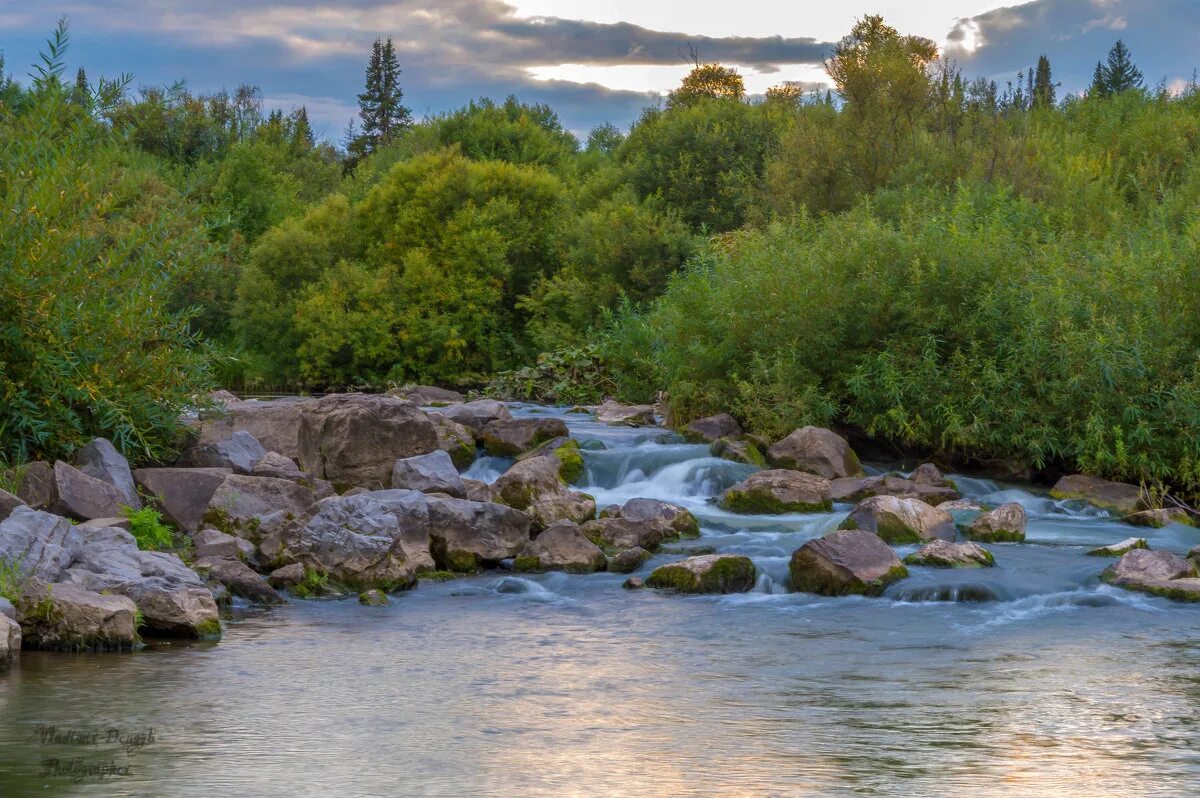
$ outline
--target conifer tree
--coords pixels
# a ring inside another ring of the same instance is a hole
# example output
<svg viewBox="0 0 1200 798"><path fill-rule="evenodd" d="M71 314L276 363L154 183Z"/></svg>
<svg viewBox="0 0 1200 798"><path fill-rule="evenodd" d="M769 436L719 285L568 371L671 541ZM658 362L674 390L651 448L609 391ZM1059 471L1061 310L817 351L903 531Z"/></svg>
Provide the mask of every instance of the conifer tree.
<svg viewBox="0 0 1200 798"><path fill-rule="evenodd" d="M403 93L399 85L400 70L391 38L384 40L376 40L373 45L372 52L366 72L364 92L359 95L360 115L362 122L361 142L357 142L363 152L370 153L389 140L400 130L411 124L411 113L402 103Z"/></svg>
<svg viewBox="0 0 1200 798"><path fill-rule="evenodd" d="M1141 71L1133 64L1129 50L1120 39L1118 40L1108 54L1104 71L1109 94L1116 94L1133 89L1140 89L1143 85L1143 76Z"/></svg>
<svg viewBox="0 0 1200 798"><path fill-rule="evenodd" d="M1053 108L1056 104L1056 84L1053 83L1050 63L1046 55L1041 55L1038 60L1035 72L1033 91L1033 103L1035 107L1044 108Z"/></svg>

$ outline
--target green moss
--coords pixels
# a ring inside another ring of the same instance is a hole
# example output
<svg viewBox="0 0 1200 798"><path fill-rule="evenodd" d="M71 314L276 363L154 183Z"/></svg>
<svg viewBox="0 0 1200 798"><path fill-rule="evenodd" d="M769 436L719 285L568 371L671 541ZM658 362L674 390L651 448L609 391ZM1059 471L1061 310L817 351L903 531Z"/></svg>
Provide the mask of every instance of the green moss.
<svg viewBox="0 0 1200 798"><path fill-rule="evenodd" d="M569 440L553 451L553 455L560 460L560 476L567 484L574 484L583 477L585 469L582 455L577 442L573 440Z"/></svg>
<svg viewBox="0 0 1200 798"><path fill-rule="evenodd" d="M693 593L698 592L699 584L695 574L689 570L678 565L673 564L659 567L654 570L646 580L646 585L651 588L672 590L683 593Z"/></svg>
<svg viewBox="0 0 1200 798"><path fill-rule="evenodd" d="M541 564L540 560L537 556L529 555L523 555L515 558L513 565L513 570L517 572L537 572L541 570Z"/></svg>
<svg viewBox="0 0 1200 798"><path fill-rule="evenodd" d="M721 594L746 591L753 587L756 576L756 571L752 561L748 557L738 556L722 557L702 574L696 574L680 564L669 564L655 569L646 581L647 586L658 589L667 589L682 593L701 594Z"/></svg>
<svg viewBox="0 0 1200 798"><path fill-rule="evenodd" d="M1024 531L1000 529L986 530L972 529L968 526L967 531L967 536L973 541L997 543L998 542L1024 542L1025 538Z"/></svg>
<svg viewBox="0 0 1200 798"><path fill-rule="evenodd" d="M447 551L445 554L445 560L444 565L448 570L461 573L475 573L479 568L479 562L478 557L474 553L462 551Z"/></svg>
<svg viewBox="0 0 1200 798"><path fill-rule="evenodd" d="M197 637L201 639L213 639L221 637L221 628L220 621L215 618L210 618L197 625L194 630Z"/></svg>
<svg viewBox="0 0 1200 798"><path fill-rule="evenodd" d="M437 582L449 581L461 577L461 574L446 570L432 570L419 573L419 579Z"/></svg>
<svg viewBox="0 0 1200 798"><path fill-rule="evenodd" d="M1119 550L1114 550L1110 547L1102 547L1088 551L1086 555L1091 556L1117 558L1134 549L1150 549L1147 541L1143 538L1133 545L1127 548L1123 548Z"/></svg>
<svg viewBox="0 0 1200 798"><path fill-rule="evenodd" d="M832 502L828 500L818 503L808 503L800 502L788 503L782 502L768 492L746 492L730 489L724 496L720 505L729 511L744 514L777 514L799 512L829 512L832 508Z"/></svg>
<svg viewBox="0 0 1200 798"><path fill-rule="evenodd" d="M304 579L299 583L291 588L291 592L295 597L303 599L312 598L325 594L328 583L328 575L306 566Z"/></svg>

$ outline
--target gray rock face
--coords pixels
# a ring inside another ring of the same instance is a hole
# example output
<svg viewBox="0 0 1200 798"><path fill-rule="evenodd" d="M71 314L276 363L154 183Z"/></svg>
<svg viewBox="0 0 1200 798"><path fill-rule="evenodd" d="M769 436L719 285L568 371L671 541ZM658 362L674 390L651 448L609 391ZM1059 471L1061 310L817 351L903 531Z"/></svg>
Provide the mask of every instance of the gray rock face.
<svg viewBox="0 0 1200 798"><path fill-rule="evenodd" d="M874 533L864 530L840 530L824 537L808 541L793 554L788 567L793 590L833 596L854 594L879 595L890 583L907 576L907 570L890 547Z"/></svg>
<svg viewBox="0 0 1200 798"><path fill-rule="evenodd" d="M305 408L314 404L316 400L305 398L286 398L267 401L241 401L228 404L223 415L203 422L198 443L202 445L228 440L236 430L248 432L267 450L278 452L296 460L300 460L300 424Z"/></svg>
<svg viewBox="0 0 1200 798"><path fill-rule="evenodd" d="M990 552L973 542L956 543L943 540L934 540L917 551L905 557L903 562L908 565L942 568L970 568L994 566L994 557Z"/></svg>
<svg viewBox="0 0 1200 798"><path fill-rule="evenodd" d="M64 651L107 650L127 650L132 648L136 635L135 621L137 608L129 598L118 595L104 595L70 584L48 584L36 579L18 601L17 608L20 619L22 644L27 648Z"/></svg>
<svg viewBox="0 0 1200 798"><path fill-rule="evenodd" d="M338 485L382 488L390 484L392 468L396 460L431 452L438 448L437 432L429 418L411 402L390 397L358 394L333 394L305 406L300 425L300 463L313 477L326 479Z"/></svg>
<svg viewBox="0 0 1200 798"><path fill-rule="evenodd" d="M209 528L200 531L193 536L196 559L220 559L225 558L238 559L242 550L239 544L240 538Z"/></svg>
<svg viewBox="0 0 1200 798"><path fill-rule="evenodd" d="M677 537L691 538L698 537L700 533L698 521L692 513L683 507L660 500L645 498L635 498L615 510L608 511L608 515L639 524L654 523L663 524L673 532L665 537Z"/></svg>
<svg viewBox="0 0 1200 798"><path fill-rule="evenodd" d="M198 529L212 497L225 478L233 472L229 469L150 468L134 470L134 479L146 492L156 497L156 503L166 519L185 531L193 532Z"/></svg>
<svg viewBox="0 0 1200 798"><path fill-rule="evenodd" d="M57 461L54 466L54 498L49 508L53 513L81 520L119 516L126 501L121 491L110 483L91 477L62 461Z"/></svg>
<svg viewBox="0 0 1200 798"><path fill-rule="evenodd" d="M297 563L328 576L342 585L359 590L377 588L389 591L412 588L416 583L416 568L407 561L400 543L399 523L395 515L367 494L350 497L330 497L318 503L316 512L306 523L289 525L281 532L281 549L277 559L282 562Z"/></svg>
<svg viewBox="0 0 1200 798"><path fill-rule="evenodd" d="M710 554L693 557L656 568L646 580L646 585L651 588L666 589L689 594L723 594L748 592L754 587L756 580L756 569L750 558L738 555Z"/></svg>
<svg viewBox="0 0 1200 798"><path fill-rule="evenodd" d="M770 447L767 452L767 460L773 467L791 469L814 474L829 479L862 475L861 463L845 439L828 429L808 426L796 430Z"/></svg>
<svg viewBox="0 0 1200 798"><path fill-rule="evenodd" d="M549 525L532 541L527 544L514 563L514 570L521 572L536 572L558 570L574 573L590 573L606 569L606 559L602 550L583 535L576 524L566 519Z"/></svg>
<svg viewBox="0 0 1200 798"><path fill-rule="evenodd" d="M27 577L34 577L46 582L56 582L70 564L73 550L78 546L78 532L67 520L58 516L26 506L19 506L0 525L0 558L18 565Z"/></svg>
<svg viewBox="0 0 1200 798"><path fill-rule="evenodd" d="M1142 549L1133 549L1104 571L1101 578L1105 581L1122 588L1144 592L1173 600L1195 602L1200 601L1200 578L1196 578L1197 570L1195 564L1171 552Z"/></svg>
<svg viewBox="0 0 1200 798"><path fill-rule="evenodd" d="M137 510L141 505L128 461L107 439L95 438L76 452L76 465L82 473L112 485L119 491L125 504Z"/></svg>
<svg viewBox="0 0 1200 798"><path fill-rule="evenodd" d="M692 442L711 443L722 438L736 439L741 437L743 431L737 421L729 413L723 413L718 415L697 419L688 424L684 429L683 433L685 438Z"/></svg>
<svg viewBox="0 0 1200 798"><path fill-rule="evenodd" d="M840 525L841 529L862 529L875 533L885 542L895 544L924 542L934 540L954 541L957 536L954 520L950 513L931 506L917 499L902 499L891 496L876 496L860 502Z"/></svg>
<svg viewBox="0 0 1200 798"><path fill-rule="evenodd" d="M798 471L778 469L757 472L727 490L720 499L720 505L731 512L773 514L795 512L817 512L830 510L832 506L830 482L826 478Z"/></svg>
<svg viewBox="0 0 1200 798"><path fill-rule="evenodd" d="M271 572L268 578L269 583L276 588L284 589L292 587L299 584L304 580L305 576L304 566L300 563L293 563L288 565L278 568Z"/></svg>
<svg viewBox="0 0 1200 798"><path fill-rule="evenodd" d="M391 484L392 488L415 490L427 493L444 493L457 498L466 498L467 489L448 453L440 449L427 454L396 460L392 471Z"/></svg>
<svg viewBox="0 0 1200 798"><path fill-rule="evenodd" d="M434 425L438 443L438 448L448 453L455 466L460 469L466 469L477 457L477 448L473 430L438 413L428 413L428 417Z"/></svg>
<svg viewBox="0 0 1200 798"><path fill-rule="evenodd" d="M0 614L0 674L8 669L19 657L22 641L21 627L16 620L4 614Z"/></svg>
<svg viewBox="0 0 1200 798"><path fill-rule="evenodd" d="M18 497L1 489L0 490L0 521L5 520L15 508L25 506L25 502Z"/></svg>
<svg viewBox="0 0 1200 798"><path fill-rule="evenodd" d="M1088 556L1113 557L1120 557L1132 550L1137 549L1149 549L1147 539L1138 537L1130 537L1116 543L1094 549L1088 552Z"/></svg>
<svg viewBox="0 0 1200 798"><path fill-rule="evenodd" d="M464 498L474 501L485 502L493 502L497 500L497 497L493 490L492 486L485 482L464 478L463 481L466 491Z"/></svg>
<svg viewBox="0 0 1200 798"><path fill-rule="evenodd" d="M277 452L266 452L254 465L250 473L252 476L267 477L296 481L307 480L307 475L302 472L293 460Z"/></svg>
<svg viewBox="0 0 1200 798"><path fill-rule="evenodd" d="M634 547L619 551L608 561L608 570L615 573L628 574L634 572L648 561L652 556L650 552L640 547Z"/></svg>
<svg viewBox="0 0 1200 798"><path fill-rule="evenodd" d="M47 509L55 499L54 486L54 473L52 465L43 461L34 461L9 472L8 476L18 482L16 494L26 504L37 509Z"/></svg>
<svg viewBox="0 0 1200 798"><path fill-rule="evenodd" d="M458 404L452 404L432 411L470 429L473 433L477 433L489 423L498 420L508 420L512 418L511 413L505 405L497 401L484 399Z"/></svg>
<svg viewBox="0 0 1200 798"><path fill-rule="evenodd" d="M654 522L637 522L618 517L607 517L585 522L580 529L586 537L599 545L609 548L618 549L641 548L650 551L657 550L662 543L677 536L666 524Z"/></svg>
<svg viewBox="0 0 1200 798"><path fill-rule="evenodd" d="M653 426L656 422L654 405L623 405L611 400L606 400L596 410L595 415L598 422L612 425L638 427L645 426Z"/></svg>
<svg viewBox="0 0 1200 798"><path fill-rule="evenodd" d="M1106 480L1084 475L1070 475L1060 479L1051 490L1051 496L1056 499L1079 499L1121 515L1127 515L1143 508L1141 491L1138 486Z"/></svg>
<svg viewBox="0 0 1200 798"><path fill-rule="evenodd" d="M1009 502L979 516L966 527L966 534L970 539L986 542L1024 542L1027 523L1027 515L1023 507L1015 502Z"/></svg>
<svg viewBox="0 0 1200 798"><path fill-rule="evenodd" d="M269 605L286 603L283 598L267 581L264 577L254 571L238 559L229 557L209 557L198 559L196 565L197 571L207 574L208 578L224 586L230 593L256 603Z"/></svg>
<svg viewBox="0 0 1200 798"><path fill-rule="evenodd" d="M866 477L847 477L831 480L831 497L836 502L858 502L870 497L886 495L901 498L916 498L935 506L961 498L959 492L952 487L929 484L891 475Z"/></svg>
<svg viewBox="0 0 1200 798"><path fill-rule="evenodd" d="M427 406L439 404L450 404L461 403L465 401L465 396L459 392L453 390L432 386L415 385L417 386L405 386L388 391L388 396L393 396L411 401L418 405Z"/></svg>
<svg viewBox="0 0 1200 798"><path fill-rule="evenodd" d="M516 556L522 551L529 540L532 520L529 515L504 505L474 502L456 499L430 499L429 510L431 546L435 559L440 567L446 570L470 572L484 564Z"/></svg>
<svg viewBox="0 0 1200 798"><path fill-rule="evenodd" d="M562 461L554 455L534 457L517 462L493 484L493 489L499 501L511 507L525 511L535 518L541 527L559 520L587 521L595 512L594 500L585 494L570 491L561 476Z"/></svg>
<svg viewBox="0 0 1200 798"><path fill-rule="evenodd" d="M179 467L229 468L235 473L245 475L253 474L256 465L267 455L267 451L253 435L243 429L232 432L229 438L214 442L198 443L183 453L177 463Z"/></svg>
<svg viewBox="0 0 1200 798"><path fill-rule="evenodd" d="M566 438L570 433L562 419L543 417L517 419L497 420L490 422L483 427L479 434L480 440L488 454L500 456L515 456L532 449L542 443L561 437Z"/></svg>
<svg viewBox="0 0 1200 798"><path fill-rule="evenodd" d="M213 493L203 517L205 522L222 531L257 543L278 532L289 523L304 519L315 502L313 492L303 485L287 480L229 474Z"/></svg>

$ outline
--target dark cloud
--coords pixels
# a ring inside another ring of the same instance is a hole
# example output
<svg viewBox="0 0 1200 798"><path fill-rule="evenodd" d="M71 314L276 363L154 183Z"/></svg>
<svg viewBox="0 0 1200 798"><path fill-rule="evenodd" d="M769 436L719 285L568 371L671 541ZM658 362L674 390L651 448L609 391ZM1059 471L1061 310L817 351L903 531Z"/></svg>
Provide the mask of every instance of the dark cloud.
<svg viewBox="0 0 1200 798"><path fill-rule="evenodd" d="M967 74L982 74L995 79L1012 79L1018 70L1027 69L1042 54L1049 56L1061 93L1080 92L1089 85L1096 62L1103 59L1115 40L1121 38L1129 47L1148 84L1153 85L1162 80L1175 87L1190 79L1200 63L1200 3L1195 0L1036 0L1027 4L998 9L970 19L960 20L950 32L948 54L957 59ZM981 44L972 53L957 49L973 41Z"/></svg>
<svg viewBox="0 0 1200 798"><path fill-rule="evenodd" d="M436 112L455 107L476 96L517 94L524 99L553 103L569 126L582 131L606 119L626 124L655 97L635 92L613 91L598 85L533 80L527 68L567 63L591 65L679 65L692 50L702 58L746 65L760 72L774 72L780 64L817 63L831 45L808 38L707 37L652 30L628 23L609 24L549 17L523 18L501 0L395 0L391 2L274 0L262 4L240 0L111 0L102 4L75 0L19 13L0 14L0 30L11 64L31 62L39 42L61 13L70 17L74 41L71 59L104 74L133 70L140 82L157 84L185 77L197 89L209 90L249 81L262 86L265 96L313 104L315 118L335 133L350 117L370 42L383 35L395 38L405 76L406 97L417 112Z"/></svg>

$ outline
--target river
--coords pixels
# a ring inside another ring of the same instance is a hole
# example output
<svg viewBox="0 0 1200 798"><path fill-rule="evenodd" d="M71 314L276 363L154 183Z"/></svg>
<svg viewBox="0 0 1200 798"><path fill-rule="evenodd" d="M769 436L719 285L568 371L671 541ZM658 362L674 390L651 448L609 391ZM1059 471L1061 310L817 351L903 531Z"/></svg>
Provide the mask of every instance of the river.
<svg viewBox="0 0 1200 798"><path fill-rule="evenodd" d="M271 610L238 605L220 643L155 642L130 654L76 655L23 652L20 664L0 680L0 796L115 796L751 796L1186 796L1200 793L1200 608L1112 588L1097 580L1108 560L1085 556L1087 549L1144 533L1153 547L1184 551L1200 541L1200 531L1176 525L1139 531L1076 504L1055 502L1024 488L955 476L963 495L991 503L1019 500L1031 515L1026 544L990 544L997 568L960 571L915 568L881 598L826 598L785 592L787 560L804 541L834 529L849 507L828 514L743 517L721 511L707 500L752 469L708 456L707 447L678 443L663 429L606 428L578 414L561 414L585 448L586 490L603 506L643 495L686 505L701 521L702 539L666 546L639 575L700 545L751 556L760 571L756 590L742 595L696 598L622 589L619 574L514 576L501 572L421 585L381 609L344 601L299 601ZM467 475L494 479L508 462L483 457ZM561 412L525 405L517 414Z"/></svg>

